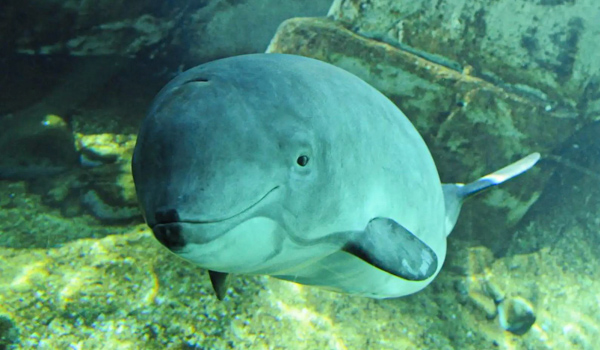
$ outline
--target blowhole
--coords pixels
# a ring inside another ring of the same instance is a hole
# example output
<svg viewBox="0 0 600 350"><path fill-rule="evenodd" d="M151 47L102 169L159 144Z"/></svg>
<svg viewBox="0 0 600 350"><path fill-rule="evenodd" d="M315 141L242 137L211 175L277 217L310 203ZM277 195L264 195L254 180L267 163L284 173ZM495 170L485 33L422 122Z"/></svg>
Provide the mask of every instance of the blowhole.
<svg viewBox="0 0 600 350"><path fill-rule="evenodd" d="M185 84L197 82L204 83L209 82L209 79L205 78L198 77L200 78L196 78L185 81L182 85Z"/></svg>

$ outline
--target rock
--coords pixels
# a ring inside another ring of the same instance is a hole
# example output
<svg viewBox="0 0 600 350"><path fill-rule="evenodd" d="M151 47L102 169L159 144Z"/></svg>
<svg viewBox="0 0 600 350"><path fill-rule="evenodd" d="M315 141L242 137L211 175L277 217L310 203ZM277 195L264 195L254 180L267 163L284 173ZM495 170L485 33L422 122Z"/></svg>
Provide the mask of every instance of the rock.
<svg viewBox="0 0 600 350"><path fill-rule="evenodd" d="M97 192L93 190L89 190L82 195L81 200L82 204L97 218L105 222L118 222L127 220L138 219L140 218L140 213L139 208L132 206L128 206L112 205L107 203L106 200L99 196Z"/></svg>
<svg viewBox="0 0 600 350"><path fill-rule="evenodd" d="M495 318L498 313L496 305L492 299L488 295L477 292L471 292L469 295L469 301L477 308L481 310L485 313L486 318L490 320Z"/></svg>
<svg viewBox="0 0 600 350"><path fill-rule="evenodd" d="M597 42L600 5L596 0L559 1L500 0L492 2L482 1L442 0L433 5L428 0L406 1L384 0L371 1L351 0L336 0L329 12L330 17L362 36L382 41L456 70L468 69L471 75L490 81L506 90L525 95L544 103L551 109L562 109L566 115L588 121L600 111L600 62L597 58L600 52Z"/></svg>
<svg viewBox="0 0 600 350"><path fill-rule="evenodd" d="M2 125L0 133L0 153L4 156L0 157L0 179L29 179L55 175L74 167L77 162L77 155L74 145L74 141L72 133L66 122L60 116L53 114L43 114L24 114L4 116L0 121Z"/></svg>
<svg viewBox="0 0 600 350"><path fill-rule="evenodd" d="M31 182L30 190L40 194L45 204L60 209L63 215L70 217L82 214L82 208L101 221L107 223L138 222L142 219L138 205L133 182L130 163L136 139L135 135L109 134L99 134L87 135L75 133L77 150L80 155L81 166L76 167L65 173L51 178L42 178Z"/></svg>
<svg viewBox="0 0 600 350"><path fill-rule="evenodd" d="M332 63L359 76L381 91L400 107L421 133L433 154L443 182L466 182L509 164L521 155L536 151L546 154L570 136L577 127L577 123L560 112L546 109L545 104L463 72L459 72L388 44L362 37L329 19L308 18L288 20L281 25L267 52L291 53L312 57ZM464 207L455 234L476 244L485 244L496 253L504 251L511 235L510 227L514 226L537 199L553 169L551 163L535 167L532 172L475 199Z"/></svg>
<svg viewBox="0 0 600 350"><path fill-rule="evenodd" d="M21 179L38 179L70 170L77 166L79 156L76 150L73 132L68 120L74 108L89 98L91 94L101 87L115 74L125 67L124 60L102 58L79 60L64 77L62 81L51 88L50 92L39 101L27 107L0 117L1 126L0 131L0 153L5 154L0 160L0 178Z"/></svg>
<svg viewBox="0 0 600 350"><path fill-rule="evenodd" d="M134 56L150 47L154 46L165 40L176 23L175 21L171 21L167 18L160 19L148 14L143 14L138 17L109 23L104 23L64 42L60 42L39 48L41 54L56 54L66 50L73 55L91 56L96 55L113 55ZM20 48L19 53L25 53L34 54L34 51Z"/></svg>
<svg viewBox="0 0 600 350"><path fill-rule="evenodd" d="M512 298L508 298L498 305L499 322L502 328L516 335L523 335L529 330L536 320L536 316L530 303L526 300L520 297L514 297Z"/></svg>
<svg viewBox="0 0 600 350"><path fill-rule="evenodd" d="M105 134L87 135L77 134L78 148L81 153L82 163L93 167L87 171L88 182L77 190L81 195L81 203L98 219L108 222L115 222L131 220L139 220L141 216L135 192L130 165L136 138L135 135Z"/></svg>
<svg viewBox="0 0 600 350"><path fill-rule="evenodd" d="M135 137L128 135L118 135L105 133L107 134L82 135L84 134L77 134L77 148L81 155L83 165L94 166L105 164L115 163L118 159L122 158L125 153L131 152L132 143L135 144ZM126 162L129 159L121 159L122 162Z"/></svg>
<svg viewBox="0 0 600 350"><path fill-rule="evenodd" d="M67 54L80 56L115 55L128 57L137 56L166 59L177 66L187 61L196 64L220 57L238 54L264 51L277 27L283 20L295 16L325 16L332 0L295 0L282 2L275 0L213 0L192 2L181 0L164 2L149 0L138 1L134 7L124 3L105 0L81 3L74 1L35 1L26 5L16 0L7 0L0 15L0 46L4 52L27 54Z"/></svg>
<svg viewBox="0 0 600 350"><path fill-rule="evenodd" d="M452 253L452 257L449 261L449 266L444 267L465 276L464 278L456 282L455 287L459 293L463 302L468 302L474 306L477 310L483 311L487 319L494 319L497 314L497 306L504 298L504 293L501 289L494 281L497 278L492 274L491 270L494 260L493 254L488 248L482 247L470 247L472 248L461 247L460 249Z"/></svg>
<svg viewBox="0 0 600 350"><path fill-rule="evenodd" d="M191 22L184 40L185 49L194 65L218 58L253 52L263 52L266 48L280 23L291 17L302 17L325 16L332 0L291 0L286 1L270 0L239 0L237 1L211 1L209 5L197 11L191 17Z"/></svg>

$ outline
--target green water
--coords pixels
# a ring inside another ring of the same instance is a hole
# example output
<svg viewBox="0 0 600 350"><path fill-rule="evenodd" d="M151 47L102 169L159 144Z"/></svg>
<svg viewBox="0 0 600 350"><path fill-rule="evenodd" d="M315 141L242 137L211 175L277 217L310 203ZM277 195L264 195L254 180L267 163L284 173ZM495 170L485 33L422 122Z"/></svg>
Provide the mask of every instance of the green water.
<svg viewBox="0 0 600 350"><path fill-rule="evenodd" d="M42 0L25 4L10 0L0 17L0 122L0 349L542 349L595 349L600 338L600 126L600 68L597 64L600 5L591 0L533 2L524 0L474 1L467 6L453 0L437 1L334 1L329 19L324 18L331 1L140 1L130 5L107 1L73 4ZM130 166L137 130L155 94L178 72L212 59L267 50L298 54L328 61L356 74L383 92L405 112L429 145L443 182L470 181L535 150L543 155L535 170L500 188L467 201L448 243L448 255L441 272L432 284L417 294L398 299L378 300L349 296L260 276L232 276L225 300L217 301L206 271L166 251L145 225L137 204ZM501 325L498 306L522 303L532 309L536 323L520 331L506 331ZM322 17L295 21L276 29L286 17Z"/></svg>

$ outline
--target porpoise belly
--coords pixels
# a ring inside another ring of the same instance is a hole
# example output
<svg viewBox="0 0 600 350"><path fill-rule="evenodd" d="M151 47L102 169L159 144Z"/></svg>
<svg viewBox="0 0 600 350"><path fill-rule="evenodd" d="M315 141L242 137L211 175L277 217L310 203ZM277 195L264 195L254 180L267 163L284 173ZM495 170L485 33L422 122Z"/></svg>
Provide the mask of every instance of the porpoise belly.
<svg viewBox="0 0 600 350"><path fill-rule="evenodd" d="M400 297L417 292L427 286L435 277L439 271L428 279L423 281L410 281L397 277L378 269L358 258L343 251L339 251L311 264L288 271L282 275L273 275L273 277L297 283L319 287L328 290L354 295L380 299Z"/></svg>
<svg viewBox="0 0 600 350"><path fill-rule="evenodd" d="M222 235L212 240L204 242L190 242L177 253L182 257L193 262L206 269L227 273L272 275L312 263L329 255L339 249L339 245L323 243L314 245L300 245L290 239L284 229L275 221L266 217L257 216L241 222ZM190 236L207 235L205 225L184 224L185 235Z"/></svg>

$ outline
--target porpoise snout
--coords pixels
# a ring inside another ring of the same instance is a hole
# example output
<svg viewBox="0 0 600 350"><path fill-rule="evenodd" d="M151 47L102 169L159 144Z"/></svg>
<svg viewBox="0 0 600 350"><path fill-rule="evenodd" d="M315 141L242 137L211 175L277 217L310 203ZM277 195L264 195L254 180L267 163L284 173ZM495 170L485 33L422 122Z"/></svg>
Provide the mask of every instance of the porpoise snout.
<svg viewBox="0 0 600 350"><path fill-rule="evenodd" d="M186 243L183 237L179 214L176 209L170 208L159 208L154 214L154 223L150 225L157 240L170 250L175 251L184 247Z"/></svg>
<svg viewBox="0 0 600 350"><path fill-rule="evenodd" d="M174 223L176 224L160 224L156 225L152 228L154 235L158 241L170 250L175 251L179 250L184 247L186 243L183 237L181 224Z"/></svg>
<svg viewBox="0 0 600 350"><path fill-rule="evenodd" d="M155 222L153 223L158 224L165 224L176 223L180 221L180 217L178 212L176 209L170 208L159 208L154 214Z"/></svg>

